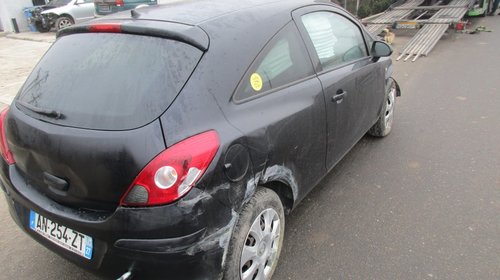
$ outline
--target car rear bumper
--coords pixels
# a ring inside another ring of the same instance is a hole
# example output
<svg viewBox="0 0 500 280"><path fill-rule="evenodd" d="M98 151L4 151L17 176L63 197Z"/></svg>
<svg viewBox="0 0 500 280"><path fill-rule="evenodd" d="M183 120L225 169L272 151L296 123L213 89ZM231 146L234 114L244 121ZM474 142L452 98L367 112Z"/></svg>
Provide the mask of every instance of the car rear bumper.
<svg viewBox="0 0 500 280"><path fill-rule="evenodd" d="M113 212L93 213L85 210L68 208L53 201L29 187L17 186L15 166L9 166L1 159L1 169L0 176L1 186L4 191L12 218L27 234L51 250L82 267L95 273L115 278L130 270L135 275L143 275L139 278L184 279L219 278L222 268L222 263L234 220L231 211L216 201L203 196L203 200L184 201L164 206L145 208L133 208L119 207ZM93 249L92 258L88 260L53 243L29 228L30 209L62 225L93 237ZM211 217L218 217L209 223Z"/></svg>

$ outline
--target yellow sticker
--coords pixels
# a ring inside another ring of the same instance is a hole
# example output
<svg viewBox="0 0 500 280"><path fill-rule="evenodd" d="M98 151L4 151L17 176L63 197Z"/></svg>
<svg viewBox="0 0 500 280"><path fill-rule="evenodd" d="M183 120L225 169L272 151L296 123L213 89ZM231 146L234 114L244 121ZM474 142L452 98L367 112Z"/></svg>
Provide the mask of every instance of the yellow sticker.
<svg viewBox="0 0 500 280"><path fill-rule="evenodd" d="M250 82L251 86L255 91L259 91L262 89L263 83L261 76L257 73L253 73L250 78Z"/></svg>

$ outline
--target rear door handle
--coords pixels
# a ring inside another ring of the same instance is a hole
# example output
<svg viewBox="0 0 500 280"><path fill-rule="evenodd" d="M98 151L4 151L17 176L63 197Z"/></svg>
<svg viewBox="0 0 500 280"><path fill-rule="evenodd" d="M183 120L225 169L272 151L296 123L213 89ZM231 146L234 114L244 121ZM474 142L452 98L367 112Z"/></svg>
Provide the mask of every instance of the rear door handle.
<svg viewBox="0 0 500 280"><path fill-rule="evenodd" d="M332 96L332 102L341 103L341 102L347 93L348 92L341 89L340 88L334 96Z"/></svg>

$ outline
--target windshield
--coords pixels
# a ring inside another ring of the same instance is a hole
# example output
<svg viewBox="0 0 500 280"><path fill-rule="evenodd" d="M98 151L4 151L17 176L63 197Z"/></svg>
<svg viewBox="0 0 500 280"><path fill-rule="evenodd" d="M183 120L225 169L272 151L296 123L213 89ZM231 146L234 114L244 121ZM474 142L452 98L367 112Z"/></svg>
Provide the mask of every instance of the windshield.
<svg viewBox="0 0 500 280"><path fill-rule="evenodd" d="M70 0L52 0L50 1L45 5L50 6L57 6L57 7L66 5L72 1Z"/></svg>
<svg viewBox="0 0 500 280"><path fill-rule="evenodd" d="M123 34L96 33L70 35L59 38L34 69L21 89L17 101L17 108L30 116L49 122L67 126L92 129L115 130L133 129L145 125L160 116L168 107L180 91L200 59L202 52L191 45L172 40L153 37Z"/></svg>

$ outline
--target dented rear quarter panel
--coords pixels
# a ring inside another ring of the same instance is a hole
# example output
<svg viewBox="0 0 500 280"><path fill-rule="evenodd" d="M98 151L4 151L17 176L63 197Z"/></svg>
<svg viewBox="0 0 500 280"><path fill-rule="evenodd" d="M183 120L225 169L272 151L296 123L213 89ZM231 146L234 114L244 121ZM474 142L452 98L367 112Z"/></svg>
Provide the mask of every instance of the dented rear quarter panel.
<svg viewBox="0 0 500 280"><path fill-rule="evenodd" d="M293 200L300 200L325 175L326 126L325 121L325 103L321 84L314 75L300 83L240 104L233 102L232 97L239 82L253 61L273 36L283 27L292 21L291 14L280 13L270 21L266 12L279 2L254 9L263 9L262 13L234 13L226 16L221 20L214 20L199 25L208 35L210 39L209 47L184 89L162 118L167 146L195 133L199 133L209 123L209 127L218 131L221 136L221 146L215 159L222 165L226 163L223 158L228 148L236 144L244 145L249 155L251 167L244 178L236 182L230 182L225 195L218 198L233 204L236 211L253 194L258 185L280 182L288 186L293 194ZM223 170L214 170L215 178L222 177L220 182L227 181ZM206 188L215 189L220 184L213 182ZM218 30L225 30L223 37ZM168 130L173 130L176 134L170 134ZM193 112L187 116L183 112Z"/></svg>

